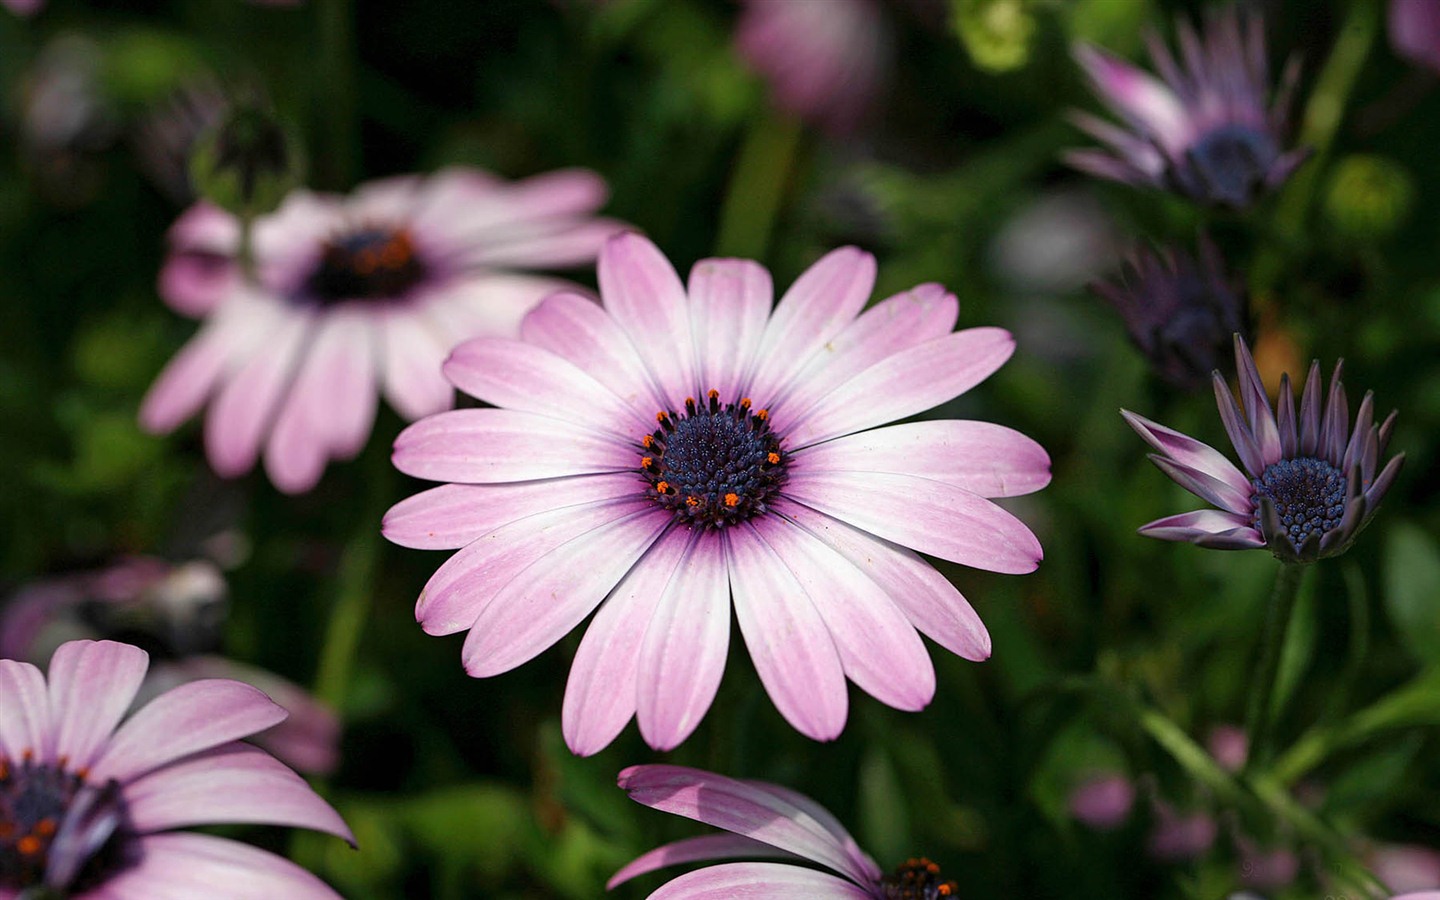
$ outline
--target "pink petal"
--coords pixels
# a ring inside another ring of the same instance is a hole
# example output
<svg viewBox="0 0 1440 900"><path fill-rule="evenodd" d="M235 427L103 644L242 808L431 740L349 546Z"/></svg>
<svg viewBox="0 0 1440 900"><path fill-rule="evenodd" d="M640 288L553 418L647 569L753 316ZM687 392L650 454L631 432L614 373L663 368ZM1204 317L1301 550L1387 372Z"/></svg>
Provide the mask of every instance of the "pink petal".
<svg viewBox="0 0 1440 900"><path fill-rule="evenodd" d="M533 563L570 540L607 526L634 513L638 505L627 500L558 507L504 525L478 538L444 563L430 579L417 603L416 617L426 632L433 635L449 634L471 627L480 613L507 584Z"/></svg>
<svg viewBox="0 0 1440 900"><path fill-rule="evenodd" d="M393 464L404 473L429 480L474 483L508 482L639 469L639 449L545 416L505 409L462 409L440 413L408 426L395 440Z"/></svg>
<svg viewBox="0 0 1440 900"><path fill-rule="evenodd" d="M1265 545L1258 532L1251 526L1251 516L1211 509L1205 509L1171 516L1151 522L1139 529L1140 534L1164 540L1190 541L1203 536L1228 536L1234 538L1237 548L1250 547L1257 548Z"/></svg>
<svg viewBox="0 0 1440 900"><path fill-rule="evenodd" d="M75 900L194 900L201 897L213 900L340 900L340 895L311 873L280 856L228 839L196 833L174 833L143 836L139 863L107 880L101 887L76 896Z"/></svg>
<svg viewBox="0 0 1440 900"><path fill-rule="evenodd" d="M461 656L471 677L487 677L508 671L537 656L578 625L604 598L671 523L670 515L660 513L646 500L630 516L567 541L518 574L481 610L468 635Z"/></svg>
<svg viewBox="0 0 1440 900"><path fill-rule="evenodd" d="M265 432L269 427L284 392L290 385L310 327L310 316L302 312L281 316L272 333L267 347L249 358L225 385L211 406L205 422L205 445L211 465L222 477L237 477L253 467Z"/></svg>
<svg viewBox="0 0 1440 900"><path fill-rule="evenodd" d="M692 733L712 703L724 670L729 644L730 620L730 590L722 544L717 534L694 534L690 547L648 621L639 655L637 713L639 728L647 743L656 750L667 751L679 745Z"/></svg>
<svg viewBox="0 0 1440 900"><path fill-rule="evenodd" d="M923 709L935 695L935 673L926 648L910 622L883 589L840 553L783 518L777 517L756 528L778 557L786 562L824 621L848 677L863 690L892 707L912 711Z"/></svg>
<svg viewBox="0 0 1440 900"><path fill-rule="evenodd" d="M457 242L471 243L494 238L519 225L547 222L555 226L580 221L603 205L609 194L603 178L586 169L557 170L515 182L503 182L480 170L456 167L438 172L427 181L421 210L415 219L428 228L443 229L453 233Z"/></svg>
<svg viewBox="0 0 1440 900"><path fill-rule="evenodd" d="M675 411L683 409L685 398L698 394L695 378L691 331L684 287L670 263L652 242L634 232L613 237L600 252L598 278L605 309L630 339L669 409Z"/></svg>
<svg viewBox="0 0 1440 900"><path fill-rule="evenodd" d="M513 226L472 247L460 257L465 265L523 269L538 268L563 268L590 262L595 259L609 238L629 230L629 226L616 220L595 219L584 222L540 222L530 226Z"/></svg>
<svg viewBox="0 0 1440 900"><path fill-rule="evenodd" d="M490 531L525 517L556 508L639 494L643 481L630 472L538 481L488 485L447 484L417 494L398 503L384 515L381 531L389 541L414 549L455 549L463 547Z"/></svg>
<svg viewBox="0 0 1440 900"><path fill-rule="evenodd" d="M757 352L758 367L749 387L756 400L763 402L776 395L800 372L814 352L822 347L855 319L873 289L876 269L874 257L853 247L842 247L821 258L801 275L781 299L769 321Z"/></svg>
<svg viewBox="0 0 1440 900"><path fill-rule="evenodd" d="M870 891L830 874L798 866L779 863L749 862L717 865L685 874L669 882L651 894L649 900L773 900L793 900L799 896L809 900L870 900L874 896Z"/></svg>
<svg viewBox="0 0 1440 900"><path fill-rule="evenodd" d="M52 737L50 705L44 676L34 665L14 660L0 659L0 754L11 760L22 759L28 751L41 759L51 759L53 741Z"/></svg>
<svg viewBox="0 0 1440 900"><path fill-rule="evenodd" d="M1151 455L1152 462L1178 484L1197 496L1229 512L1247 515L1255 510L1250 491L1241 492L1205 473L1158 455Z"/></svg>
<svg viewBox="0 0 1440 900"><path fill-rule="evenodd" d="M416 303L417 310L438 326L438 331L447 350L471 338L484 336L513 338L519 336L522 321L544 298L558 291L573 290L576 285L560 279L523 274L501 273L482 269L457 276L437 286Z"/></svg>
<svg viewBox="0 0 1440 900"><path fill-rule="evenodd" d="M1004 329L984 327L953 333L895 354L863 371L823 397L785 434L790 447L794 449L919 413L956 397L987 378L1010 358L1015 346L1014 339ZM774 422L775 429L785 431L788 423Z"/></svg>
<svg viewBox="0 0 1440 900"><path fill-rule="evenodd" d="M692 324L697 355L697 375L701 391L717 390L723 402L736 402L754 363L754 354L771 309L773 290L770 274L761 266L748 260L709 259L700 261L692 268L688 288Z"/></svg>
<svg viewBox="0 0 1440 900"><path fill-rule="evenodd" d="M843 729L849 707L842 662L823 619L786 563L748 523L726 530L731 589L737 618L753 663L768 693L783 717L802 733L816 740L833 740Z"/></svg>
<svg viewBox="0 0 1440 900"><path fill-rule="evenodd" d="M73 769L89 769L135 698L149 666L148 653L132 645L108 641L68 641L55 651L48 668L49 695L54 736L54 754L67 758L67 765Z"/></svg>
<svg viewBox="0 0 1440 900"><path fill-rule="evenodd" d="M909 550L884 541L833 518L791 501L781 500L772 511L793 521L830 546L884 587L889 595L918 629L945 648L965 659L979 661L990 657L991 641L981 619L954 586L928 563Z"/></svg>
<svg viewBox="0 0 1440 900"><path fill-rule="evenodd" d="M316 793L302 778L262 749L236 742L156 770L126 785L125 796L131 823L142 834L192 826L230 823L269 824L307 828L332 834L354 844L354 837L336 811Z"/></svg>
<svg viewBox="0 0 1440 900"><path fill-rule="evenodd" d="M253 304L241 302L225 305L202 326L200 330L165 367L142 401L139 417L142 427L153 433L168 433L200 409L224 377L247 360L272 337L273 316L262 314Z"/></svg>
<svg viewBox="0 0 1440 900"><path fill-rule="evenodd" d="M869 881L879 881L883 873L871 858L861 850L855 840L841 822L819 803L795 790L777 784L750 780L747 784L793 805L802 812L810 816L834 837L845 851L859 872L865 873L869 877L860 879L862 883Z"/></svg>
<svg viewBox="0 0 1440 900"><path fill-rule="evenodd" d="M557 354L524 341L499 338L477 338L459 345L450 355L443 367L444 376L463 391L496 406L544 415L636 441L654 429L654 417L641 418L594 378Z"/></svg>
<svg viewBox="0 0 1440 900"><path fill-rule="evenodd" d="M1174 147L1185 134L1187 117L1183 105L1170 88L1146 72L1107 53L1083 44L1076 47L1075 54L1077 60L1093 81L1101 98L1129 120L1153 134L1166 147Z"/></svg>
<svg viewBox="0 0 1440 900"><path fill-rule="evenodd" d="M1050 459L1040 444L1009 428L986 422L958 420L933 420L889 426L842 437L798 451L793 458L808 470L834 472L882 472L909 474L947 483L983 497L1017 496L1039 490L1050 482Z"/></svg>
<svg viewBox="0 0 1440 900"><path fill-rule="evenodd" d="M380 369L384 393L388 402L404 418L411 421L451 408L453 401L453 387L442 375L441 366L450 348L439 336L438 327L430 324L423 313L407 310L396 310L382 320Z"/></svg>
<svg viewBox="0 0 1440 900"><path fill-rule="evenodd" d="M233 292L239 281L240 273L233 257L239 245L240 227L234 216L209 203L201 202L186 210L171 227L168 238L172 248L160 270L157 291L171 308L185 315L199 317L211 311Z"/></svg>
<svg viewBox="0 0 1440 900"><path fill-rule="evenodd" d="M562 727L568 748L579 756L593 755L610 744L635 713L637 705L637 677L641 648L650 620L690 541L690 531L684 528L670 528L633 567L598 610L581 641L570 670L562 710Z"/></svg>
<svg viewBox="0 0 1440 900"><path fill-rule="evenodd" d="M1024 524L995 503L948 484L914 476L885 473L831 473L807 471L794 465L784 491L787 496L877 536L927 554L988 571L1017 575L1035 570L1044 554L1038 541Z"/></svg>
<svg viewBox="0 0 1440 900"><path fill-rule="evenodd" d="M722 833L704 835L673 842L654 849L636 858L614 874L606 884L607 891L638 876L667 867L691 862L741 858L776 859L799 860L797 856L747 837Z"/></svg>
<svg viewBox="0 0 1440 900"><path fill-rule="evenodd" d="M827 867L858 881L866 879L869 873L857 866L832 832L802 809L761 785L755 785L706 771L680 766L658 764L633 766L620 772L618 783L634 801L648 807L701 822L766 844Z"/></svg>
<svg viewBox="0 0 1440 900"><path fill-rule="evenodd" d="M1208 445L1122 408L1121 413L1125 420L1142 438L1159 452L1180 463L1204 473L1236 490L1249 492L1250 486L1248 478L1222 454Z"/></svg>
<svg viewBox="0 0 1440 900"><path fill-rule="evenodd" d="M594 300L572 293L551 295L526 317L522 329L523 339L560 355L607 387L647 421L665 406L645 369L633 344L612 318Z"/></svg>
<svg viewBox="0 0 1440 900"><path fill-rule="evenodd" d="M791 421L836 387L873 365L900 351L946 335L953 329L958 313L958 301L939 284L924 284L886 299L868 310L812 355L801 374L791 383L789 392L779 397L767 399L772 416L778 415L780 421Z"/></svg>
<svg viewBox="0 0 1440 900"><path fill-rule="evenodd" d="M190 682L164 693L138 711L120 726L92 768L92 782L101 784L112 778L127 782L170 762L253 734L276 725L286 717L287 712L254 687L235 681L215 679Z"/></svg>

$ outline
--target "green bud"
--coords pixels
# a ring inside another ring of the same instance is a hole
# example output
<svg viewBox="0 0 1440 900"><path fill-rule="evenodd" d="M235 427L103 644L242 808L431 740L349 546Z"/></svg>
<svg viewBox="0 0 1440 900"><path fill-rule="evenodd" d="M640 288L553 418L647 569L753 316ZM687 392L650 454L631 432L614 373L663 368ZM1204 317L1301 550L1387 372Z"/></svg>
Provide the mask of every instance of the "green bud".
<svg viewBox="0 0 1440 900"><path fill-rule="evenodd" d="M996 73L1010 71L1024 66L1028 62L1036 25L1029 0L950 0L953 27L974 62L979 68Z"/></svg>
<svg viewBox="0 0 1440 900"><path fill-rule="evenodd" d="M1331 225L1343 235L1360 238L1376 238L1389 234L1404 221L1414 203L1415 187L1411 174L1396 162L1383 157L1372 155L1352 155L1341 160L1334 168L1324 200L1324 210Z"/></svg>
<svg viewBox="0 0 1440 900"><path fill-rule="evenodd" d="M190 162L191 179L197 191L208 200L245 219L272 211L299 182L302 166L297 148L289 133L270 111L256 104L240 102L232 106L216 125L198 140Z"/></svg>

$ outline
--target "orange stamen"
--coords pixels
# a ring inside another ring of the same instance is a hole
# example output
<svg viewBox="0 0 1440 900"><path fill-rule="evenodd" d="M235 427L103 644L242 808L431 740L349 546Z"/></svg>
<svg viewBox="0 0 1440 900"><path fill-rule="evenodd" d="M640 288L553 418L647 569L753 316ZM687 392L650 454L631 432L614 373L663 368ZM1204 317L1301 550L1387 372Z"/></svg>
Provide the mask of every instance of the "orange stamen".
<svg viewBox="0 0 1440 900"><path fill-rule="evenodd" d="M654 443L654 437L648 434L642 437L642 444L646 449L650 449Z"/></svg>
<svg viewBox="0 0 1440 900"><path fill-rule="evenodd" d="M699 504L699 500L693 496L687 496L686 501L687 506L693 507L697 507Z"/></svg>
<svg viewBox="0 0 1440 900"><path fill-rule="evenodd" d="M748 410L752 404L751 399L747 397L740 400L740 407L743 409Z"/></svg>
<svg viewBox="0 0 1440 900"><path fill-rule="evenodd" d="M653 465L653 458L649 456L642 457L641 464L642 468L647 468L647 469Z"/></svg>
<svg viewBox="0 0 1440 900"><path fill-rule="evenodd" d="M656 484L656 488L659 493L664 494L668 492L670 485L665 481L661 481Z"/></svg>
<svg viewBox="0 0 1440 900"><path fill-rule="evenodd" d="M41 841L33 835L26 835L16 843L16 847L22 856L33 856L39 853L41 849Z"/></svg>
<svg viewBox="0 0 1440 900"><path fill-rule="evenodd" d="M739 499L738 495L732 492L725 495L724 501L727 507L731 507L732 508L738 505Z"/></svg>
<svg viewBox="0 0 1440 900"><path fill-rule="evenodd" d="M754 413L759 420L764 421L768 419L768 410L763 408Z"/></svg>
<svg viewBox="0 0 1440 900"><path fill-rule="evenodd" d="M767 454L767 460L769 464L774 465L780 463L780 455L774 451Z"/></svg>
<svg viewBox="0 0 1440 900"><path fill-rule="evenodd" d="M707 393L707 398L713 400L718 399L718 391L715 389L710 389Z"/></svg>
<svg viewBox="0 0 1440 900"><path fill-rule="evenodd" d="M664 423L668 417L668 413L662 410L656 413L656 420L660 423Z"/></svg>
<svg viewBox="0 0 1440 900"><path fill-rule="evenodd" d="M47 817L38 822L35 827L34 833L42 837L51 837L57 832L57 823L55 819Z"/></svg>

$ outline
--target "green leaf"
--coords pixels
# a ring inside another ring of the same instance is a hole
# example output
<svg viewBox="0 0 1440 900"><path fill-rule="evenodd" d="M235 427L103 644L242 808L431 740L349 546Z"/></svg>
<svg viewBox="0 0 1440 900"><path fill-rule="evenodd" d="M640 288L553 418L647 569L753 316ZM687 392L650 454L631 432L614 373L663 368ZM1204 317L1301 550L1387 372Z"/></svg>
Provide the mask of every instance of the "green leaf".
<svg viewBox="0 0 1440 900"><path fill-rule="evenodd" d="M1429 534L1414 524L1402 523L1393 526L1384 557L1385 604L1399 637L1419 660L1429 663L1440 663L1440 548Z"/></svg>

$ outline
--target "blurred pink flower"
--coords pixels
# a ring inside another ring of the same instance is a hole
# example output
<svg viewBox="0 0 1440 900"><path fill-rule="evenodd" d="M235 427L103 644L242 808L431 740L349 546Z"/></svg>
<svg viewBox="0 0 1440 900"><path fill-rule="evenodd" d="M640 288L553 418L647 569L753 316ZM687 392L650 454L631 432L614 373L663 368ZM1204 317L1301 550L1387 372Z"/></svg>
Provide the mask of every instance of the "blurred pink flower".
<svg viewBox="0 0 1440 900"><path fill-rule="evenodd" d="M1135 788L1131 781L1123 775L1111 773L1093 777L1083 782L1072 791L1069 798L1069 808L1072 816L1078 821L1096 830L1107 831L1117 828L1128 819L1135 799Z"/></svg>
<svg viewBox="0 0 1440 900"><path fill-rule="evenodd" d="M687 287L654 244L629 233L608 241L598 260L602 306L572 293L550 296L525 319L522 341L478 338L455 349L444 372L460 389L498 407L440 413L407 428L395 442L394 465L414 477L453 482L400 502L384 517L385 536L409 548L461 549L432 576L417 604L417 618L431 635L469 631L462 658L472 677L496 676L536 657L599 608L576 654L564 700L563 729L571 750L590 755L608 745L634 715L650 746L672 749L693 731L715 696L729 648L732 607L759 676L784 718L818 741L838 737L848 716L846 677L891 707L918 711L936 689L933 665L916 628L953 653L977 661L990 655L990 637L969 602L913 550L984 570L1016 574L1037 568L1041 545L1021 521L988 499L1038 491L1050 480L1048 455L1037 443L1005 427L976 421L934 420L878 428L947 402L987 378L1011 356L1015 342L1002 328L955 331L956 298L934 283L895 295L861 314L875 282L874 258L853 248L837 249L810 267L771 310L771 276L753 261L719 259L697 262Z"/></svg>
<svg viewBox="0 0 1440 900"><path fill-rule="evenodd" d="M521 319L541 298L570 283L517 271L534 267L564 267L589 262L618 224L592 216L607 196L604 182L591 172L569 169L510 184L478 170L451 169L430 177L404 176L369 183L347 197L296 191L273 214L256 219L253 230L254 280L246 277L239 262L240 224L235 217L203 202L183 214L170 231L171 250L160 276L160 294L180 313L206 319L198 335L171 361L151 388L140 410L141 425L155 433L169 432L208 403L204 440L215 472L230 478L250 470L264 448L265 468L278 489L295 494L314 487L329 459L352 458L368 441L380 391L403 417L413 419L451 407L452 392L439 367L453 345L475 335L515 337Z"/></svg>
<svg viewBox="0 0 1440 900"><path fill-rule="evenodd" d="M310 828L355 841L339 815L291 770L241 739L278 723L286 713L253 687L224 679L194 682L162 695L123 722L148 668L148 654L128 643L77 641L62 645L50 660L48 678L30 663L0 659L0 899L54 893L76 900L111 900L124 897L207 897L221 900L263 896L315 900L339 896L315 876L279 856L222 837L175 831L189 826L234 823L271 824Z"/></svg>
<svg viewBox="0 0 1440 900"><path fill-rule="evenodd" d="M890 32L876 0L746 0L734 36L739 54L769 83L776 105L835 134L852 132L870 110L880 90L890 54Z"/></svg>
<svg viewBox="0 0 1440 900"><path fill-rule="evenodd" d="M341 725L337 715L295 684L268 671L239 663L209 652L218 643L225 614L227 586L218 568L204 560L175 565L154 557L128 557L100 570L54 577L25 585L0 610L0 657L41 663L61 644L79 638L123 637L163 651L166 656L153 662L135 701L140 703L183 684L200 679L223 678L242 681L262 690L289 713L284 721L249 738L292 767L309 773L328 774L337 765Z"/></svg>
<svg viewBox="0 0 1440 900"><path fill-rule="evenodd" d="M651 900L664 898L803 897L818 900L901 900L908 897L935 900L959 895L955 882L940 879L938 865L923 858L910 859L887 876L833 815L811 799L787 788L758 781L741 781L696 769L669 765L641 765L621 771L618 782L636 803L721 828L731 833L706 835L666 844L635 859L610 878L607 890L648 872L683 863L744 858L772 859L782 862L732 862L700 869L672 880L650 895ZM820 871L807 864L815 863L831 871Z"/></svg>
<svg viewBox="0 0 1440 900"><path fill-rule="evenodd" d="M1237 772L1244 767L1248 756L1248 736L1243 728L1228 724L1220 724L1211 729L1206 742L1207 750L1220 766L1230 772Z"/></svg>
<svg viewBox="0 0 1440 900"><path fill-rule="evenodd" d="M1440 888L1440 853L1433 849L1417 845L1379 844L1368 855L1366 863L1381 882L1392 891L1416 891ZM1428 896L1440 898L1440 892Z"/></svg>
<svg viewBox="0 0 1440 900"><path fill-rule="evenodd" d="M2 5L17 15L24 16L29 16L38 12L44 5L47 0L0 0L0 5Z"/></svg>
<svg viewBox="0 0 1440 900"><path fill-rule="evenodd" d="M1207 853L1214 843L1219 828L1213 817L1202 811L1182 813L1163 801L1155 800L1153 804L1155 822L1147 842L1147 849L1151 856L1161 861L1174 862L1193 860Z"/></svg>
<svg viewBox="0 0 1440 900"><path fill-rule="evenodd" d="M1440 4L1430 0L1390 0L1388 12L1388 30L1391 46L1397 55L1413 63L1440 71Z"/></svg>

